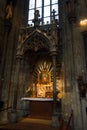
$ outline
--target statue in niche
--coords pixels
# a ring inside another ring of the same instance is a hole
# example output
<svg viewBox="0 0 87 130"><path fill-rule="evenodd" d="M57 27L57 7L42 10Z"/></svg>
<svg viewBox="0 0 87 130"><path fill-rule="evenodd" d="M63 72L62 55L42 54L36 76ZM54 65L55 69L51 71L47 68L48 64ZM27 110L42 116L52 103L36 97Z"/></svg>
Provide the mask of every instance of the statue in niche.
<svg viewBox="0 0 87 130"><path fill-rule="evenodd" d="M7 4L5 11L5 19L10 21L12 19L13 13L12 2L8 3L10 4Z"/></svg>
<svg viewBox="0 0 87 130"><path fill-rule="evenodd" d="M39 10L35 10L34 17L33 21L31 22L33 22L35 27L39 26L40 25L40 21L42 21L38 18L40 17Z"/></svg>
<svg viewBox="0 0 87 130"><path fill-rule="evenodd" d="M40 10L36 10L35 13L35 20L38 20L40 16L39 11Z"/></svg>
<svg viewBox="0 0 87 130"><path fill-rule="evenodd" d="M44 62L39 63L39 67L38 65L36 69L37 71L37 78L38 78L36 86L37 88L37 97L52 97L53 96L52 91L53 91L52 82L52 69L53 71L52 64L49 62L48 64L45 60Z"/></svg>
<svg viewBox="0 0 87 130"><path fill-rule="evenodd" d="M40 77L40 82L43 84L45 84L49 83L49 74L47 70L46 69L45 67L44 70L41 72Z"/></svg>

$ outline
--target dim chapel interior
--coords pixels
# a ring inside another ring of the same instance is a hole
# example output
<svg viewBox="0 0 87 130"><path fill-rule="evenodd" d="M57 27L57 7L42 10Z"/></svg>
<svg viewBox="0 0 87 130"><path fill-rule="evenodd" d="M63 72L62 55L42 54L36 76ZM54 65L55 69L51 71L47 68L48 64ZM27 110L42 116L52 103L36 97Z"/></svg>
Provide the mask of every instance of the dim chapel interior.
<svg viewBox="0 0 87 130"><path fill-rule="evenodd" d="M0 124L5 123L16 123L19 118L24 117L30 116L35 117L48 117L52 119L52 124L54 127L60 125L59 118L63 119L65 123L70 120L71 130L87 130L87 0L4 0L0 2Z"/></svg>

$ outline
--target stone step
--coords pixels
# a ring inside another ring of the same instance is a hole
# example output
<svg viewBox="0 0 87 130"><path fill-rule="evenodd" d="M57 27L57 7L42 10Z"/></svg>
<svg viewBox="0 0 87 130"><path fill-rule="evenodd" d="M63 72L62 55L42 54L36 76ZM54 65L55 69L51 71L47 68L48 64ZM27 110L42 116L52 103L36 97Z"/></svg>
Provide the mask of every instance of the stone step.
<svg viewBox="0 0 87 130"><path fill-rule="evenodd" d="M52 120L44 119L38 119L30 118L26 117L28 118L21 119L16 123L7 124L3 125L0 126L0 130L70 130L70 128L65 125L66 124L60 123L62 124L57 127L53 127L52 124Z"/></svg>

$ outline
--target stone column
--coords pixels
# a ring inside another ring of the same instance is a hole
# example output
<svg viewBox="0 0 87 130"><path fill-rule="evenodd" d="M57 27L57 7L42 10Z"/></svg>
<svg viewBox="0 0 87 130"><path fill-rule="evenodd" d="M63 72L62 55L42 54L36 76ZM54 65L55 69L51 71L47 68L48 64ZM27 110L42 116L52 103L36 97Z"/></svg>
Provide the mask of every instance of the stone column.
<svg viewBox="0 0 87 130"><path fill-rule="evenodd" d="M58 127L59 125L58 119L57 106L57 98L56 83L56 61L57 55L58 43L59 41L58 40L59 36L58 38L58 32L57 23L55 17L55 12L57 11L53 10L52 14L53 12L53 19L52 26L51 35L49 39L50 39L50 50L52 58L53 64L53 113L52 120L52 124L54 127Z"/></svg>
<svg viewBox="0 0 87 130"><path fill-rule="evenodd" d="M87 130L87 121L86 108L86 99L85 98L81 98L81 105L82 117L82 122L83 128L82 126L83 130Z"/></svg>
<svg viewBox="0 0 87 130"><path fill-rule="evenodd" d="M57 99L56 86L56 55L54 55L56 54L52 55L53 65L53 102L54 100L53 105L53 114L56 115L56 103Z"/></svg>
<svg viewBox="0 0 87 130"><path fill-rule="evenodd" d="M57 97L56 84L56 59L57 55L56 51L51 53L52 57L53 67L53 109L52 122L52 126L57 127L59 126L58 118L57 107Z"/></svg>
<svg viewBox="0 0 87 130"><path fill-rule="evenodd" d="M11 29L11 25L13 24L9 21L7 22L5 19L1 19L3 23L2 26L1 30L2 28L2 35L3 33L2 37L3 41L2 39L1 51L2 50L1 54L2 54L1 60L0 71L0 100L3 101L4 104L3 109L8 107L7 104L8 98L7 100L8 97L7 92L8 92L7 88L7 84L5 84L7 80L8 75L5 73L8 73L8 69L6 70L8 58L9 43L9 38L11 37L9 37ZM3 123L7 122L7 110L3 111L2 111L0 115L0 118L1 122L5 122Z"/></svg>
<svg viewBox="0 0 87 130"><path fill-rule="evenodd" d="M81 45L81 41L78 40L82 37L78 37L80 36L79 33L78 29L77 29L76 25L72 19L70 28L71 30L71 37L72 45L73 57L72 55L73 59L72 58L73 62L73 69L72 67L73 75L73 82L72 97L72 106L73 112L74 118L73 116L74 125L74 129L77 130L75 129L83 130L83 124L82 117L81 106L79 94L77 80L77 76L81 73L82 63L81 56L82 58L81 52L82 54Z"/></svg>
<svg viewBox="0 0 87 130"><path fill-rule="evenodd" d="M12 124L13 123L17 122L17 100L18 94L19 80L19 76L20 66L21 60L21 56L20 56L18 57L17 57L16 61L16 65L14 66L16 66L15 70L14 79L13 94L12 105L11 111L9 115L9 120Z"/></svg>
<svg viewBox="0 0 87 130"><path fill-rule="evenodd" d="M1 95L4 81L4 75L5 67L6 59L8 47L9 42L8 44L9 35L9 31L10 27L11 26L9 22L8 21L8 26L6 23L4 28L4 32L3 36L4 34L3 41L3 49L2 47L3 50L2 55L1 66L0 79L1 80L0 85L1 90L0 93L0 97L1 99ZM4 22L4 21L3 20L3 22Z"/></svg>

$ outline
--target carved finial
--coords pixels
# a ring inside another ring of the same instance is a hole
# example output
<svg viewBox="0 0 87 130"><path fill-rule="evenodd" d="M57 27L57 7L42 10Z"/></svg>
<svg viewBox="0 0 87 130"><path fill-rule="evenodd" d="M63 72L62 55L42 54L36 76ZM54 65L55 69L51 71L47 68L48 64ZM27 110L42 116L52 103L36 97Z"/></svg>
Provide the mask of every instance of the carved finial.
<svg viewBox="0 0 87 130"><path fill-rule="evenodd" d="M49 35L49 39L51 44L50 49L50 51L52 55L56 55L57 53L57 49L58 45L57 47L58 43L58 37L57 24L57 20L55 18L55 14L56 12L53 8L52 15L53 13L52 17L52 21L51 30L51 35Z"/></svg>

